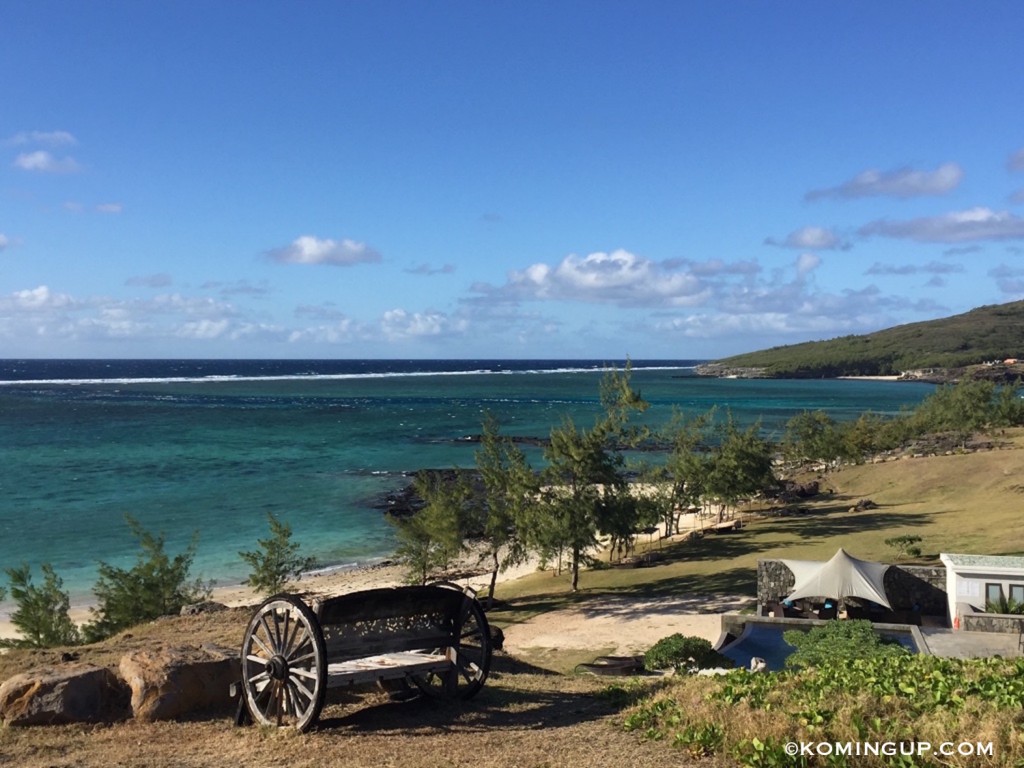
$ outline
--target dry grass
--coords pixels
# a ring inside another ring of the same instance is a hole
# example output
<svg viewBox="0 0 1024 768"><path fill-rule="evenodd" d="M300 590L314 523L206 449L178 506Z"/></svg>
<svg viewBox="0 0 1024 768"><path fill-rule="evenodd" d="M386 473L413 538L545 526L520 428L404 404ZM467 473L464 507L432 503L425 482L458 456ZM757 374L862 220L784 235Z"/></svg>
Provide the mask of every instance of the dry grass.
<svg viewBox="0 0 1024 768"><path fill-rule="evenodd" d="M236 729L226 714L180 723L143 724L127 722L101 726L71 726L0 730L0 765L39 768L134 766L306 766L342 765L405 768L437 766L566 766L601 761L639 767L664 765L663 748L624 731L618 723L619 706L602 693L607 683L594 678L546 675L499 655L492 678L476 698L466 703L442 703L424 698L399 704L376 692L346 696L326 707L317 727L306 735L250 726Z"/></svg>

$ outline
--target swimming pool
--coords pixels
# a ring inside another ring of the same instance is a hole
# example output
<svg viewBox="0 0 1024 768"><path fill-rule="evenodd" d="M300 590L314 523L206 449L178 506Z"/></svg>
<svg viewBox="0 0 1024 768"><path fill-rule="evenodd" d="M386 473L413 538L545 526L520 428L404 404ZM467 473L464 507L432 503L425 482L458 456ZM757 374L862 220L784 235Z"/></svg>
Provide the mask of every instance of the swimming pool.
<svg viewBox="0 0 1024 768"><path fill-rule="evenodd" d="M734 661L737 667L749 668L752 657L759 657L765 660L769 671L778 671L784 669L786 659L796 649L784 641L783 633L793 629L805 631L824 622L818 621L769 619L765 620L748 620L738 638L717 648L721 653ZM913 653L923 653L925 647L916 627L886 624L875 624L875 632L884 638L895 640Z"/></svg>

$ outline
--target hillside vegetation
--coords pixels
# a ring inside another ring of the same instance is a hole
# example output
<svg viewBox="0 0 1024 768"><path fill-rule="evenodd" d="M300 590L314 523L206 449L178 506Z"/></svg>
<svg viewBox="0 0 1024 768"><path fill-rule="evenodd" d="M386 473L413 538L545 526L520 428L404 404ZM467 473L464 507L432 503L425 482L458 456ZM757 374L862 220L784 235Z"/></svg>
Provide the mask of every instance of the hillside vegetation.
<svg viewBox="0 0 1024 768"><path fill-rule="evenodd" d="M718 360L704 372L715 375L731 369L761 369L759 374L771 377L810 378L862 375L897 375L910 370L938 368L960 368L1024 355L1024 300L1007 304L984 306L963 314L936 320L898 326L873 333L777 347Z"/></svg>

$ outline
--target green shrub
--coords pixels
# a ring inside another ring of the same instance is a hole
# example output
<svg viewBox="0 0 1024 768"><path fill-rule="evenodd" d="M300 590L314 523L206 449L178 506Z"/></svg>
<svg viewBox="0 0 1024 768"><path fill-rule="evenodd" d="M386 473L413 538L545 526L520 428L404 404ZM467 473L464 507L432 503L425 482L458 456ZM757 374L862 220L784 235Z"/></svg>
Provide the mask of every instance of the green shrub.
<svg viewBox="0 0 1024 768"><path fill-rule="evenodd" d="M260 550L239 552L239 556L250 566L251 570L245 582L259 593L265 596L273 595L281 591L288 582L293 579L298 580L302 572L315 567L315 559L308 557L299 557L299 545L291 541L292 529L288 524L279 521L272 513L267 513L271 534L270 538L258 540Z"/></svg>
<svg viewBox="0 0 1024 768"><path fill-rule="evenodd" d="M910 556L911 557L919 557L922 551L918 544L923 541L921 536L912 534L906 534L889 538L884 540L885 544L896 549L898 557Z"/></svg>
<svg viewBox="0 0 1024 768"><path fill-rule="evenodd" d="M895 641L884 639L874 632L871 622L864 620L833 621L821 626L816 626L808 631L792 630L783 633L784 640L797 649L786 659L786 666L792 668L827 666L841 660L843 664L853 660L910 655L909 651Z"/></svg>
<svg viewBox="0 0 1024 768"><path fill-rule="evenodd" d="M17 606L11 617L12 622L22 635L22 639L4 643L15 646L41 648L77 644L80 640L79 630L69 617L69 596L63 589L63 583L50 564L44 563L41 567L44 579L42 587L32 584L30 565L24 564L18 568L7 568L6 572L10 582L11 595Z"/></svg>
<svg viewBox="0 0 1024 768"><path fill-rule="evenodd" d="M722 667L729 668L734 666L732 660L717 652L709 641L703 638L676 633L660 640L644 654L644 665L647 670L694 668L701 669Z"/></svg>
<svg viewBox="0 0 1024 768"><path fill-rule="evenodd" d="M996 602L986 602L985 611L991 613L1019 615L1024 615L1024 603L1019 602L1011 598L1002 597Z"/></svg>
<svg viewBox="0 0 1024 768"><path fill-rule="evenodd" d="M165 553L163 534L156 536L146 531L131 516L126 516L127 525L139 540L141 549L134 567L126 570L102 562L98 565L100 576L93 590L99 605L92 611L96 619L83 627L87 642L94 642L110 636L123 629L166 615L178 614L183 606L201 600L209 594L209 589L198 581L189 581L189 573L194 556L196 542L195 537L186 551L172 558Z"/></svg>

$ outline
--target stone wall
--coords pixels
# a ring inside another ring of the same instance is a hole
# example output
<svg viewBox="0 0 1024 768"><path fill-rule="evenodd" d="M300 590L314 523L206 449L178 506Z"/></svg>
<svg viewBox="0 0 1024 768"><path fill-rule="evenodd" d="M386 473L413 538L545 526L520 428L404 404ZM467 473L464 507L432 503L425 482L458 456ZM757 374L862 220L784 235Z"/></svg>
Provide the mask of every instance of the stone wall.
<svg viewBox="0 0 1024 768"><path fill-rule="evenodd" d="M994 632L998 633L1017 634L1022 631L1024 616L1011 614L996 614L976 611L973 607L965 603L957 603L957 610L960 617L960 629L966 631Z"/></svg>
<svg viewBox="0 0 1024 768"><path fill-rule="evenodd" d="M946 571L944 567L897 565L887 571L884 582L887 596L894 610L899 611L915 610L925 615L936 616L946 616L948 612L948 605L946 589Z"/></svg>
<svg viewBox="0 0 1024 768"><path fill-rule="evenodd" d="M945 616L947 612L946 583L946 570L942 567L910 566L891 566L885 576L886 593L894 611L914 611L925 615ZM791 592L794 586L794 576L781 560L759 560L757 570L757 596L760 607L780 601Z"/></svg>

